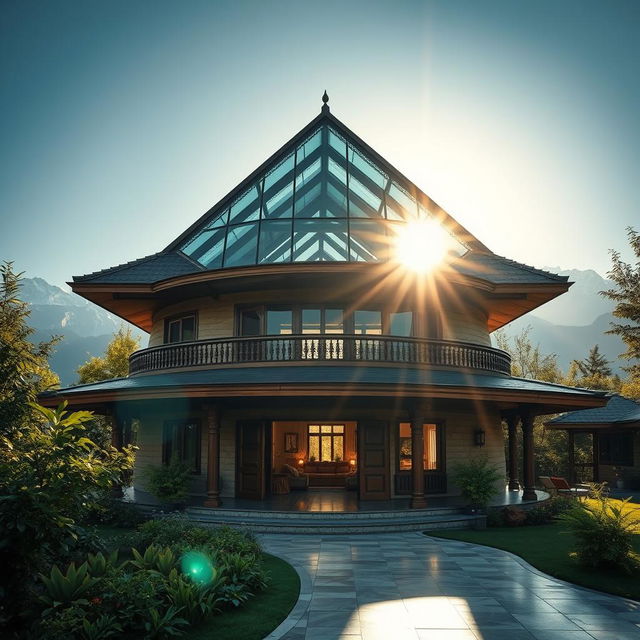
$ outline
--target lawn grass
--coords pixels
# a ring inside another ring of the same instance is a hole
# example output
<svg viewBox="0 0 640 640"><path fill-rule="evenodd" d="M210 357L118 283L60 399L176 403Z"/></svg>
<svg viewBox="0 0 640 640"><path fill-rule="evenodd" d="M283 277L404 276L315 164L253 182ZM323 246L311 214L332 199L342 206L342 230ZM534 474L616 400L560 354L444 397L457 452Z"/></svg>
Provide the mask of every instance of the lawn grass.
<svg viewBox="0 0 640 640"><path fill-rule="evenodd" d="M300 589L300 583L298 575L291 565L277 557L263 553L264 566L270 576L269 584L266 590L259 592L240 608L229 610L214 616L203 625L188 632L182 637L192 640L260 640L274 630L287 616L297 601ZM121 541L126 541L135 530L98 526L97 531L110 550L120 546Z"/></svg>
<svg viewBox="0 0 640 640"><path fill-rule="evenodd" d="M264 565L270 575L270 582L268 588L254 597L240 609L227 611L210 619L207 623L191 632L186 636L191 640L261 640L278 626L287 616L297 601L300 588L299 578L292 566L277 557L263 553Z"/></svg>
<svg viewBox="0 0 640 640"><path fill-rule="evenodd" d="M506 550L519 556L541 571L561 579L583 586L640 601L640 573L629 575L622 572L608 571L580 566L570 554L574 551L573 536L566 531L566 525L558 522L549 525L517 527L494 527L483 530L460 530L429 532L428 535L479 544ZM636 552L640 554L640 532L634 536L633 546ZM639 506L630 504L625 508L636 511Z"/></svg>

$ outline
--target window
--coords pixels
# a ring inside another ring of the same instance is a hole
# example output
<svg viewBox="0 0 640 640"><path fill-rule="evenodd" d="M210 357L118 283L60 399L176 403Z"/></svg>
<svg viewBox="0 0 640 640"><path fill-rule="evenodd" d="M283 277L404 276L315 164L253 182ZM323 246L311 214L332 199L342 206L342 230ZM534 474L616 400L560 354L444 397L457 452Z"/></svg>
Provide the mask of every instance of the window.
<svg viewBox="0 0 640 640"><path fill-rule="evenodd" d="M163 464L168 464L174 457L188 465L192 473L200 474L200 425L198 421L165 421L163 428L163 439L162 458Z"/></svg>
<svg viewBox="0 0 640 640"><path fill-rule="evenodd" d="M424 455L423 459L424 469L432 471L439 470L440 464L439 446L441 438L437 424L423 424L424 436ZM412 455L411 424L403 422L399 424L399 444L398 448L399 456L399 463L398 468L400 471L412 469Z"/></svg>
<svg viewBox="0 0 640 640"><path fill-rule="evenodd" d="M274 310L269 308L266 315L266 335L291 335L293 332L293 315L291 309Z"/></svg>
<svg viewBox="0 0 640 640"><path fill-rule="evenodd" d="M599 441L599 463L604 464L626 466L634 466L633 445L633 433L612 433L610 434L600 434Z"/></svg>
<svg viewBox="0 0 640 640"><path fill-rule="evenodd" d="M261 335L261 314L259 310L255 309L247 309L240 312L240 336L257 336Z"/></svg>
<svg viewBox="0 0 640 640"><path fill-rule="evenodd" d="M413 335L413 313L409 310L404 312L391 312L389 315L389 327L388 334L394 336L409 337Z"/></svg>
<svg viewBox="0 0 640 640"><path fill-rule="evenodd" d="M342 424L318 425L308 425L308 437L309 441L308 450L309 459L313 458L317 461L322 462L336 462L344 460L344 434L345 426Z"/></svg>
<svg viewBox="0 0 640 640"><path fill-rule="evenodd" d="M354 333L357 334L382 335L382 315L381 311L367 310L356 310L353 315L354 319Z"/></svg>
<svg viewBox="0 0 640 640"><path fill-rule="evenodd" d="M190 313L182 316L165 319L165 328L164 343L175 343L196 340L196 313Z"/></svg>

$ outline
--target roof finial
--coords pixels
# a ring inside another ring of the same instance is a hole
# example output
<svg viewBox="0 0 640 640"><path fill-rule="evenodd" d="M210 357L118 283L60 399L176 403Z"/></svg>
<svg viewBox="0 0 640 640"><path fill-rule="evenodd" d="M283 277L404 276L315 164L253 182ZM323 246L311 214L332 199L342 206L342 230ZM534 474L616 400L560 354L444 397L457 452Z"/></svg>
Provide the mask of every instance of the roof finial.
<svg viewBox="0 0 640 640"><path fill-rule="evenodd" d="M323 106L321 110L323 113L328 112L329 112L329 105L328 107L329 97L326 90L325 88L325 90L322 97Z"/></svg>

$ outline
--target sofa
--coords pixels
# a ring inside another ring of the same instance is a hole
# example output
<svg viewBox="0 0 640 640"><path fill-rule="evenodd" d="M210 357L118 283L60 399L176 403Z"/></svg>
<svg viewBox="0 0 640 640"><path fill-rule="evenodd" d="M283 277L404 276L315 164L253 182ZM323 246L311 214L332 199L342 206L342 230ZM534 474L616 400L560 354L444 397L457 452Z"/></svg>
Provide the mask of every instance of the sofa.
<svg viewBox="0 0 640 640"><path fill-rule="evenodd" d="M285 463L282 467L281 473L286 474L288 477L290 490L306 490L309 486L309 476L305 473L301 473L298 469L293 466Z"/></svg>
<svg viewBox="0 0 640 640"><path fill-rule="evenodd" d="M352 484L356 474L355 469L347 462L307 462L304 466L304 472L309 478L309 486L316 487L347 487Z"/></svg>

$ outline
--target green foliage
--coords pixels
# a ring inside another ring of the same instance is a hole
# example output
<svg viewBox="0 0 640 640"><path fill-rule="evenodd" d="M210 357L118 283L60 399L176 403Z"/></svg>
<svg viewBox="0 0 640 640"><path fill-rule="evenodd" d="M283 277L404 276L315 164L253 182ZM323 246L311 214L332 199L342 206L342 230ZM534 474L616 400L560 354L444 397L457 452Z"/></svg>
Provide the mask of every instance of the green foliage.
<svg viewBox="0 0 640 640"><path fill-rule="evenodd" d="M85 617L82 621L82 632L84 640L105 640L115 636L121 634L123 630L121 625L117 621L116 617L112 615L101 615L94 622L90 622Z"/></svg>
<svg viewBox="0 0 640 640"><path fill-rule="evenodd" d="M88 554L86 563L88 567L88 574L93 577L99 578L105 576L109 570L119 568L118 561L118 550L115 550L105 556L101 551L96 554Z"/></svg>
<svg viewBox="0 0 640 640"><path fill-rule="evenodd" d="M637 260L635 266L622 260L618 251L611 251L612 267L607 275L615 283L615 288L600 293L617 303L613 313L615 317L627 321L624 323L611 323L611 328L608 333L620 336L627 347L626 352L620 356L632 361L631 366L626 369L634 379L640 378L640 234L631 227L627 227L627 234L629 243Z"/></svg>
<svg viewBox="0 0 640 640"><path fill-rule="evenodd" d="M75 564L71 563L64 575L56 565L52 568L49 578L41 573L40 577L45 589L45 593L40 599L48 606L54 608L60 605L75 603L87 603L83 598L96 583L97 579L90 577L88 569L88 564L85 562L76 569Z"/></svg>
<svg viewBox="0 0 640 640"><path fill-rule="evenodd" d="M560 515L569 511L575 507L575 500L572 498L568 498L561 496L554 496L544 503L531 509L526 511L526 519L525 524L535 526L548 524L557 519Z"/></svg>
<svg viewBox="0 0 640 640"><path fill-rule="evenodd" d="M216 573L212 583L208 585L198 585L173 569L167 579L167 597L185 619L192 625L197 625L210 616L219 611L220 598L218 594L222 586L223 580Z"/></svg>
<svg viewBox="0 0 640 640"><path fill-rule="evenodd" d="M93 503L89 505L85 514L85 522L92 524L98 524L127 529L133 528L146 521L146 517L136 505L113 496L111 491L105 491L97 495Z"/></svg>
<svg viewBox="0 0 640 640"><path fill-rule="evenodd" d="M503 331L496 331L494 335L498 347L511 355L512 363L512 376L533 379L556 383L561 382L562 374L558 364L556 354L542 354L539 345L534 346L531 342L529 336L532 327L528 326L512 339L508 338Z"/></svg>
<svg viewBox="0 0 640 640"><path fill-rule="evenodd" d="M599 493L594 501L576 503L572 509L560 515L559 520L564 523L574 536L577 560L583 565L596 568L611 568L630 573L640 568L639 559L632 546L634 532L640 524L640 515L636 512L625 508L629 500L613 501Z"/></svg>
<svg viewBox="0 0 640 640"><path fill-rule="evenodd" d="M175 607L171 606L163 614L159 613L157 609L153 608L149 610L149 620L145 622L144 627L146 632L145 639L152 640L158 638L165 638L169 636L179 636L183 634L181 627L187 626L188 622L182 618L178 617L178 611Z"/></svg>
<svg viewBox="0 0 640 640"><path fill-rule="evenodd" d="M190 468L175 457L167 465L151 466L147 467L146 472L146 479L149 492L162 503L179 503L185 500L188 492L190 476Z"/></svg>
<svg viewBox="0 0 640 640"><path fill-rule="evenodd" d="M42 419L13 433L13 437L0 437L0 565L4 567L0 577L0 596L5 595L5 604L9 612L19 610L36 572L43 569L47 563L63 557L82 544L91 543L91 536L77 524L87 506L92 502L99 491L109 488L131 465L131 451L101 450L84 435L83 425L92 415L88 412L66 413L63 405L54 411L31 404L32 411Z"/></svg>
<svg viewBox="0 0 640 640"><path fill-rule="evenodd" d="M453 465L452 476L455 484L459 486L463 497L468 500L471 507L485 508L491 499L498 491L497 484L503 477L496 467L490 465L486 457L477 457Z"/></svg>
<svg viewBox="0 0 640 640"><path fill-rule="evenodd" d="M167 547L163 548L155 545L150 545L145 551L143 555L133 547L131 550L134 560L130 561L131 565L139 569L145 570L153 570L166 577L177 567L178 560L171 548Z"/></svg>
<svg viewBox="0 0 640 640"><path fill-rule="evenodd" d="M129 372L129 356L139 348L139 341L133 337L130 328L121 327L106 348L104 356L100 357L93 357L78 368L79 383L90 383L115 378L126 377Z"/></svg>
<svg viewBox="0 0 640 640"><path fill-rule="evenodd" d="M20 281L23 275L14 273L12 262L4 262L0 267L0 435L11 436L30 423L32 412L28 404L36 400L37 394L58 385L60 379L49 369L48 358L59 339L55 338L47 342L42 342L34 345L29 339L35 331L26 324L30 314L29 305L19 299Z"/></svg>

